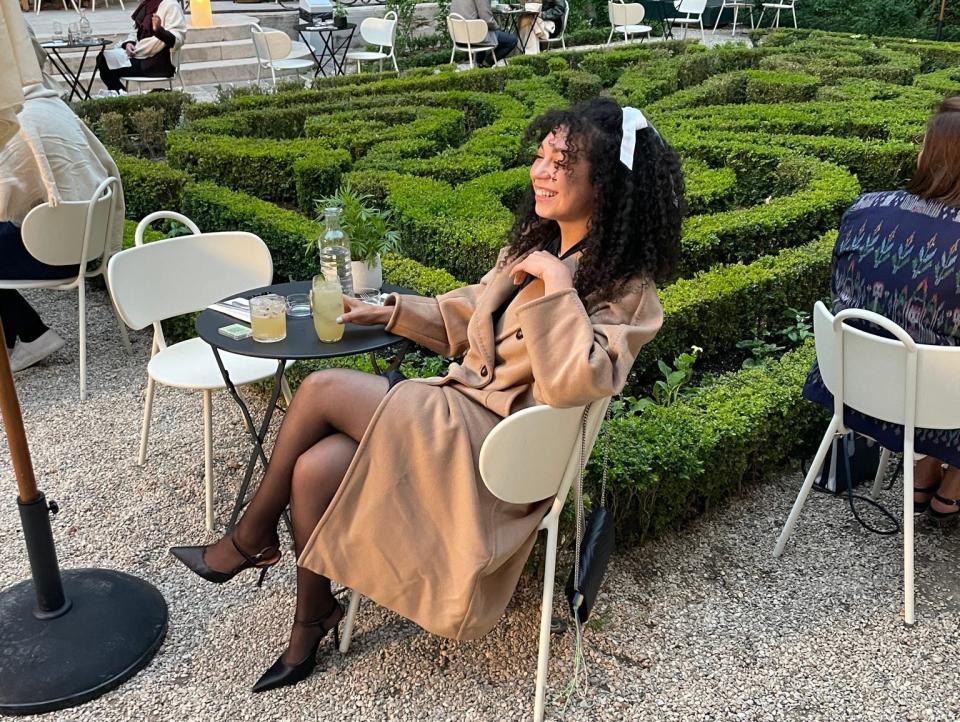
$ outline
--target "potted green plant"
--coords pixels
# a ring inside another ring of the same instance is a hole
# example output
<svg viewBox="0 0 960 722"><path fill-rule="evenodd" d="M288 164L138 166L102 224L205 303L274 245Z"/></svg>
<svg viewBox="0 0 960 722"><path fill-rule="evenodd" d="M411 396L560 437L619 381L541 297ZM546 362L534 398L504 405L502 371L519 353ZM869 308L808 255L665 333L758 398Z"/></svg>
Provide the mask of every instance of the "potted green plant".
<svg viewBox="0 0 960 722"><path fill-rule="evenodd" d="M340 0L336 0L336 1L333 13L334 27L340 29L346 28L347 23L347 13L345 8Z"/></svg>
<svg viewBox="0 0 960 722"><path fill-rule="evenodd" d="M354 288L380 288L383 284L381 255L390 252L397 252L400 248L400 233L391 226L392 215L389 210L382 210L374 205L372 196L357 191L348 183L344 183L333 196L316 200L315 205L318 220L323 220L325 208L336 206L342 207L341 226L348 237L352 263L351 270ZM317 241L310 241L308 249L313 247Z"/></svg>

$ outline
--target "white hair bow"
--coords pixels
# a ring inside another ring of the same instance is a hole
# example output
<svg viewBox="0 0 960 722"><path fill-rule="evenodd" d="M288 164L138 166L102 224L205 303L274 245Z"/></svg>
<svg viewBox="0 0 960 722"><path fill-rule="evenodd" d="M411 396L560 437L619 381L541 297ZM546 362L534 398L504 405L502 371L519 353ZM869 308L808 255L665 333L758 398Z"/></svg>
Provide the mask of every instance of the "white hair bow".
<svg viewBox="0 0 960 722"><path fill-rule="evenodd" d="M622 128L622 140L620 150L620 160L629 170L633 171L633 162L635 147L636 133L640 130L649 127L648 121L640 110L632 107L624 107L622 110L623 115Z"/></svg>

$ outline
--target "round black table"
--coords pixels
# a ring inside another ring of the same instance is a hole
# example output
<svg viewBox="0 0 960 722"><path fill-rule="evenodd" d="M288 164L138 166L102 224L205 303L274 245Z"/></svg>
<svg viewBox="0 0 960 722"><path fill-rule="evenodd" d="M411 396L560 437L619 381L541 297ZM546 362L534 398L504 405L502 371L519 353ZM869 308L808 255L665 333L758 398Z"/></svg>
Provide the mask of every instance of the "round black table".
<svg viewBox="0 0 960 722"><path fill-rule="evenodd" d="M196 322L196 329L199 336L210 345L228 390L243 414L254 446L228 525L228 531L232 529L243 507L257 460L261 459L265 468L269 461L263 446L281 392L283 376L287 362L296 360L327 359L369 353L376 371L382 372L374 354L402 342L411 343L402 337L386 332L382 326L361 326L347 323L343 337L339 342L326 343L319 340L314 329L312 316L298 317L286 316L286 339L271 343L258 342L251 338L235 340L218 333L221 327L238 322L235 318L208 308L199 313ZM219 351L252 357L277 360L278 365L274 378L270 401L259 427L255 424L249 409L232 382ZM272 293L283 296L295 293L307 293L311 287L311 281L300 281L261 287L236 295L247 298ZM383 291L410 294L415 293L409 289L384 284ZM387 370L398 368L407 349L403 349Z"/></svg>
<svg viewBox="0 0 960 722"><path fill-rule="evenodd" d="M298 26L298 32L316 63L315 78L319 73L328 76L325 67L329 62L333 64L333 75L345 75L346 55L348 53L357 25L349 22L343 28L338 28L331 23L318 25L302 24ZM318 56L305 34L309 32L316 33L320 36L321 49ZM345 38L342 33L349 33Z"/></svg>
<svg viewBox="0 0 960 722"><path fill-rule="evenodd" d="M92 86L97 73L93 72L85 88L81 79L81 75L90 50L95 47L98 52L112 43L109 39L97 38L92 38L87 40L71 42L65 41L47 41L40 44L46 53L51 62L71 89L68 102L72 101L75 94L84 99L89 99ZM70 68L66 61L60 54L59 50L75 50L80 48L84 50L75 74Z"/></svg>

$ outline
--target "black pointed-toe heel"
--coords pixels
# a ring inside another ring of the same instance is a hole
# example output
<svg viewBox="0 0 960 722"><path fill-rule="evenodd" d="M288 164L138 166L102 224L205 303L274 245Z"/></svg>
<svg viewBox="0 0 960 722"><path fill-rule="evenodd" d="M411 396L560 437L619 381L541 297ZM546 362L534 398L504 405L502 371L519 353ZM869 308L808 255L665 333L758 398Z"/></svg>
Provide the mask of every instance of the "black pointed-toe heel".
<svg viewBox="0 0 960 722"><path fill-rule="evenodd" d="M915 494L928 494L931 496L927 501L921 502L914 501L914 514L922 514L929 509L932 499L940 485L939 482L931 487L919 488L914 486L913 490Z"/></svg>
<svg viewBox="0 0 960 722"><path fill-rule="evenodd" d="M205 551L213 545L172 547L169 552L183 563L189 569L204 579L216 584L221 584L230 580L240 572L249 568L257 568L261 570L257 586L261 585L268 569L279 562L282 555L279 549L279 543L275 543L260 550L257 554L251 555L244 551L231 535L230 540L237 552L243 556L244 560L237 568L225 572L213 569L205 563Z"/></svg>
<svg viewBox="0 0 960 722"><path fill-rule="evenodd" d="M328 632L332 631L334 647L339 647L340 642L339 631L339 626L344 616L343 606L336 602L333 610L324 618L312 621L295 620L294 624L309 627L321 627L324 633L314 644L307 656L300 662L292 665L285 662L282 654L260 678L252 688L252 693L258 693L277 688L294 685L306 679L315 669L317 652L322 641L326 637Z"/></svg>

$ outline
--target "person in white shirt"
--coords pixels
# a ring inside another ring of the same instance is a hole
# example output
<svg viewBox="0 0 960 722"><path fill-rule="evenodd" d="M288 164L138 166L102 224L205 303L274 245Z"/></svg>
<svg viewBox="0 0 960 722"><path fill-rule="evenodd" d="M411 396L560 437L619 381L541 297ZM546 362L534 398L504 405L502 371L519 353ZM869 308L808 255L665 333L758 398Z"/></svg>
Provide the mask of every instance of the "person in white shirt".
<svg viewBox="0 0 960 722"><path fill-rule="evenodd" d="M50 266L35 259L23 245L20 226L32 207L45 202L55 205L63 201L89 200L102 181L111 176L119 178L119 172L108 152L96 137L58 96L57 92L37 83L23 88L24 102L17 115L20 131L0 149L0 278L7 280L67 279L77 275L78 266ZM19 371L50 355L63 345L63 339L45 325L37 313L16 290L0 289L0 315L12 369ZM111 250L119 250L122 243L124 207L122 190L114 194L113 221L109 230Z"/></svg>
<svg viewBox="0 0 960 722"><path fill-rule="evenodd" d="M120 79L131 76L171 77L176 73L172 55L183 45L187 27L184 14L177 0L142 0L131 16L135 24L135 33L122 44L130 63L128 67L110 68L103 52L97 57L97 66L102 80L109 90L118 92L125 89Z"/></svg>

